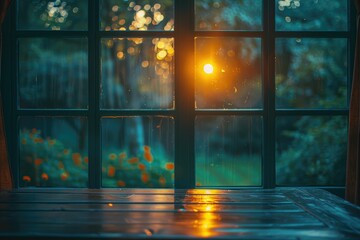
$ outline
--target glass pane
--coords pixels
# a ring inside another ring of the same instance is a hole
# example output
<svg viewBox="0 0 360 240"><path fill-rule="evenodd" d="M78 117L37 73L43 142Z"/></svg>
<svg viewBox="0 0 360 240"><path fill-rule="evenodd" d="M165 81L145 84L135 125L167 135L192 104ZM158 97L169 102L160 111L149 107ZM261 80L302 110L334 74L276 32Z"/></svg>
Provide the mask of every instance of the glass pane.
<svg viewBox="0 0 360 240"><path fill-rule="evenodd" d="M19 104L20 108L70 108L83 109L88 107L88 52L87 39L69 39L47 38L25 38L19 40L19 65L18 80Z"/></svg>
<svg viewBox="0 0 360 240"><path fill-rule="evenodd" d="M219 109L256 108L262 107L262 95L261 40L256 38L216 38L200 37L195 39L195 61L196 65L195 94L196 108Z"/></svg>
<svg viewBox="0 0 360 240"><path fill-rule="evenodd" d="M18 29L23 30L87 30L88 20L88 0L18 0Z"/></svg>
<svg viewBox="0 0 360 240"><path fill-rule="evenodd" d="M307 38L285 38L276 40L276 106L279 108L346 108L347 104L347 78L347 39Z"/></svg>
<svg viewBox="0 0 360 240"><path fill-rule="evenodd" d="M212 186L257 186L261 185L262 140L262 117L222 116L197 116L195 123L195 148L196 170L196 185L209 187Z"/></svg>
<svg viewBox="0 0 360 240"><path fill-rule="evenodd" d="M86 118L72 117L21 117L19 120L19 131L20 183L20 187L88 187L88 127Z"/></svg>
<svg viewBox="0 0 360 240"><path fill-rule="evenodd" d="M174 107L173 101L174 101L174 38L129 38L127 39L103 39L101 42L101 68L102 72L101 89L101 107L108 109L170 109Z"/></svg>
<svg viewBox="0 0 360 240"><path fill-rule="evenodd" d="M302 1L298 0L274 0L276 5L276 30L283 31L313 31L311 30L320 31L347 31L347 24L348 0L306 0Z"/></svg>
<svg viewBox="0 0 360 240"><path fill-rule="evenodd" d="M262 30L262 0L195 0L195 30L242 30Z"/></svg>
<svg viewBox="0 0 360 240"><path fill-rule="evenodd" d="M173 31L174 27L174 0L139 0L135 1L121 0L100 0L100 29L107 31L142 31L146 30L157 31Z"/></svg>
<svg viewBox="0 0 360 240"><path fill-rule="evenodd" d="M174 119L170 117L151 116L147 117L132 117L102 118L102 132L102 187L108 187L145 188L172 188L174 185Z"/></svg>
<svg viewBox="0 0 360 240"><path fill-rule="evenodd" d="M347 117L341 116L303 116L301 117L280 117L277 119L276 130L276 180L278 185L324 185L345 186L345 171L347 151Z"/></svg>

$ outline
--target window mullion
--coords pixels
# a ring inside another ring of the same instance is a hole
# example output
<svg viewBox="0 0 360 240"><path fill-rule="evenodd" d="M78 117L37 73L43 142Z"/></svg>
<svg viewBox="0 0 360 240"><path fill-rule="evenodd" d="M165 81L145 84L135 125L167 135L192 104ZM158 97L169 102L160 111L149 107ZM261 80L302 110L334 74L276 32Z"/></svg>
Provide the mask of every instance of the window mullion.
<svg viewBox="0 0 360 240"><path fill-rule="evenodd" d="M176 107L175 122L175 188L190 188L194 187L195 183L194 140L194 120L195 118L194 103L194 40L193 20L194 14L193 12L194 0L175 0L175 107Z"/></svg>
<svg viewBox="0 0 360 240"><path fill-rule="evenodd" d="M89 1L89 16L93 16L88 18L88 44L89 50L88 54L89 58L89 109L88 114L89 150L89 182L88 184L89 188L101 188L101 171L100 144L101 146L100 137L100 127L99 104L99 90L100 85L99 80L100 65L99 52L99 10L99 1Z"/></svg>
<svg viewBox="0 0 360 240"><path fill-rule="evenodd" d="M271 1L263 0L263 24L266 38L263 41L263 61L264 101L264 139L263 162L263 188L271 188L275 187L276 183L275 177L276 173L275 168L275 117L275 67L275 1Z"/></svg>
<svg viewBox="0 0 360 240"><path fill-rule="evenodd" d="M3 34L9 34L10 38L3 35L2 41L2 57L6 56L6 61L1 61L2 66L1 71L2 81L2 85L0 88L2 91L0 95L2 97L3 115L5 126L5 132L9 134L6 135L8 153L8 157L10 164L14 188L19 188L19 170L18 137L18 126L17 121L18 117L16 109L17 109L17 100L18 96L17 91L17 59L18 53L16 31L16 8L15 4L10 4L7 15L3 24ZM12 89L9 91L4 91L4 89Z"/></svg>

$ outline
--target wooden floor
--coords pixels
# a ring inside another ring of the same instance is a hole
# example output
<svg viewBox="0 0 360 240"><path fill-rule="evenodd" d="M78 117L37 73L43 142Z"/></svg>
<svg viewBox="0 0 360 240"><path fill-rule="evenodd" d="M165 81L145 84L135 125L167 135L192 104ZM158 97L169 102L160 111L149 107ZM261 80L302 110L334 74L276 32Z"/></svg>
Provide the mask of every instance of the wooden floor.
<svg viewBox="0 0 360 240"><path fill-rule="evenodd" d="M311 189L240 190L147 190L59 190L50 192L43 190L24 190L7 193L0 193L0 239L63 239L67 238L90 239L136 239L149 238L162 239L207 238L230 239L360 239L360 208L353 205L323 190Z"/></svg>

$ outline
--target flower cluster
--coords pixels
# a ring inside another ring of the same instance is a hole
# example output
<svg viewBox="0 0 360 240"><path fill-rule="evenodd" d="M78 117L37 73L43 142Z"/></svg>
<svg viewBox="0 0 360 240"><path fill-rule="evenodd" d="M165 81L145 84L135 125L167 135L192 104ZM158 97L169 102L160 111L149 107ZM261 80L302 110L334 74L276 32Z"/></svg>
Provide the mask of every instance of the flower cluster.
<svg viewBox="0 0 360 240"><path fill-rule="evenodd" d="M103 182L103 187L128 187L137 188L135 187L143 188L145 187L150 188L154 187L155 188L159 187L164 188L173 187L174 173L174 163L169 161L163 160L166 158L158 158L154 156L150 146L145 145L138 156L130 156L124 151L117 153L112 152L103 154L103 164L102 168Z"/></svg>
<svg viewBox="0 0 360 240"><path fill-rule="evenodd" d="M49 138L44 139L41 135L41 131L35 128L31 130L26 129L20 132L20 173L21 177L20 182L20 186L63 187L87 187L88 175L88 157L84 154L77 152L65 147L62 142L55 139Z"/></svg>

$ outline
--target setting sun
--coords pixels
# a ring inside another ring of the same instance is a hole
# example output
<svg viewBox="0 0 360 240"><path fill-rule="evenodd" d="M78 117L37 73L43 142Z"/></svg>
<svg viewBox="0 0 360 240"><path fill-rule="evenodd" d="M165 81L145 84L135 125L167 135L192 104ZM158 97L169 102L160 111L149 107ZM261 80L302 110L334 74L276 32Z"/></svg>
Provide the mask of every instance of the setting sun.
<svg viewBox="0 0 360 240"><path fill-rule="evenodd" d="M203 71L207 74L212 74L214 70L213 66L210 64L205 64L203 68Z"/></svg>

